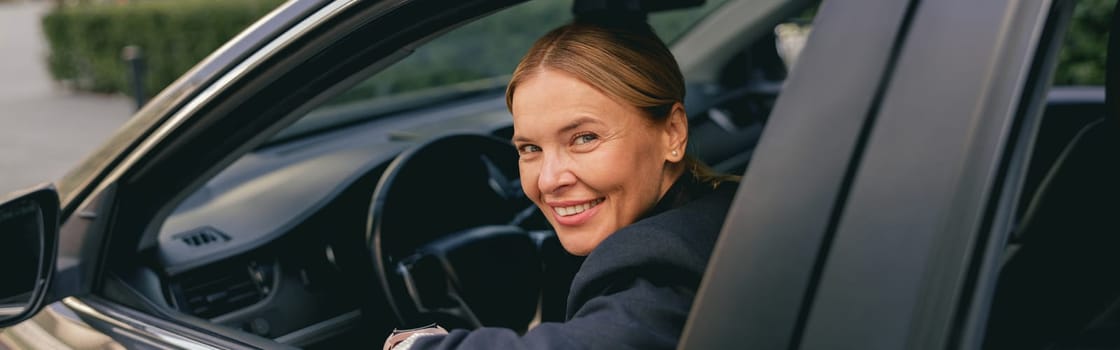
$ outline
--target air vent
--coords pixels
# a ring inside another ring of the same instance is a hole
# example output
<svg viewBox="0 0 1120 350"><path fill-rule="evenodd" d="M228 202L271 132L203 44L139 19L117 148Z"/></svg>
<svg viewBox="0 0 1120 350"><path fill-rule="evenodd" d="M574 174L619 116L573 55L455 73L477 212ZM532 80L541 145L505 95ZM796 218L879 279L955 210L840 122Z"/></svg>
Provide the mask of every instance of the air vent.
<svg viewBox="0 0 1120 350"><path fill-rule="evenodd" d="M202 318L211 318L244 308L264 299L269 291L267 286L271 279L271 273L262 275L256 267L256 263L238 268L216 269L209 270L204 273L196 273L178 283L179 295L179 307L184 311Z"/></svg>
<svg viewBox="0 0 1120 350"><path fill-rule="evenodd" d="M198 247L210 244L225 242L229 240L229 237L223 233L211 227L203 227L194 230L178 234L171 237L175 240L180 241L191 247Z"/></svg>

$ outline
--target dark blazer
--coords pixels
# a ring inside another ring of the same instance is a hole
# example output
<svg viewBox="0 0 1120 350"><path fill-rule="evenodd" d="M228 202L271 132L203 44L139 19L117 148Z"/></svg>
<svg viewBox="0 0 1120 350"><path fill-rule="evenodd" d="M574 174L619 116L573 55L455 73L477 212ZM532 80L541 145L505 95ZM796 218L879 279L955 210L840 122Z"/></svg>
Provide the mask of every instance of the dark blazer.
<svg viewBox="0 0 1120 350"><path fill-rule="evenodd" d="M567 321L562 323L542 323L522 336L504 328L483 328L471 331L455 330L444 336L430 336L418 338L411 349L672 349L676 347L701 279L735 192L736 184L726 183L713 190L709 185L699 183L687 172L670 189L663 198L646 217L609 236L588 255L572 283L568 301Z"/></svg>

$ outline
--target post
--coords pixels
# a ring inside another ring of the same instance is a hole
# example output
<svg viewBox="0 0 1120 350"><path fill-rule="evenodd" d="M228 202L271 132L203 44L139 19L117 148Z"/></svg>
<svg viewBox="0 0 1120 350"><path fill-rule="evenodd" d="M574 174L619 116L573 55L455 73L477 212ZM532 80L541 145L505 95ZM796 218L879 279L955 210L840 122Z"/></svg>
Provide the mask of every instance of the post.
<svg viewBox="0 0 1120 350"><path fill-rule="evenodd" d="M136 105L136 109L139 110L146 103L146 99L144 91L144 86L145 64L143 55L139 46L134 45L130 45L123 48L122 53L122 58L128 65L131 85Z"/></svg>

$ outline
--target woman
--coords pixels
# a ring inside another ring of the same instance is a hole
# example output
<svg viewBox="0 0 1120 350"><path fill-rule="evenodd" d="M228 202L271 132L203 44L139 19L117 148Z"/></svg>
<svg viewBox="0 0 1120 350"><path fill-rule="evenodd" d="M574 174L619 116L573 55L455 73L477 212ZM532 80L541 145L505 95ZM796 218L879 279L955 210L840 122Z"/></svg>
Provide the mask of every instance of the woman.
<svg viewBox="0 0 1120 350"><path fill-rule="evenodd" d="M507 103L514 118L514 143L520 155L520 175L525 194L543 211L567 252L587 257L572 283L566 323L543 323L521 336L508 329L484 328L472 331L458 330L447 333L438 327L394 333L386 342L385 349L453 349L574 348L639 349L675 348L712 249L733 196L735 184L720 185L731 177L713 175L698 161L684 154L688 138L688 121L682 103L685 92L683 78L671 53L645 24L607 26L584 23L574 23L555 29L537 41L517 67L507 89Z"/></svg>

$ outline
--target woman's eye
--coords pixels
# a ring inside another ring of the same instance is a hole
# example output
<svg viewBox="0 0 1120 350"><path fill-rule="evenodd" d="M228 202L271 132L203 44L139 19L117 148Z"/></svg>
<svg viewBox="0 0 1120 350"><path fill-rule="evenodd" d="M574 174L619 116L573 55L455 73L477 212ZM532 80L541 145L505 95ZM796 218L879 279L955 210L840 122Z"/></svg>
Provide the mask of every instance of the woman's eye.
<svg viewBox="0 0 1120 350"><path fill-rule="evenodd" d="M597 135L593 134L581 134L576 137L574 141L574 144L579 145L590 143L598 138Z"/></svg>
<svg viewBox="0 0 1120 350"><path fill-rule="evenodd" d="M523 145L518 148L519 152L519 153L523 154L537 152L541 151L540 147L530 144L525 144L527 145Z"/></svg>

